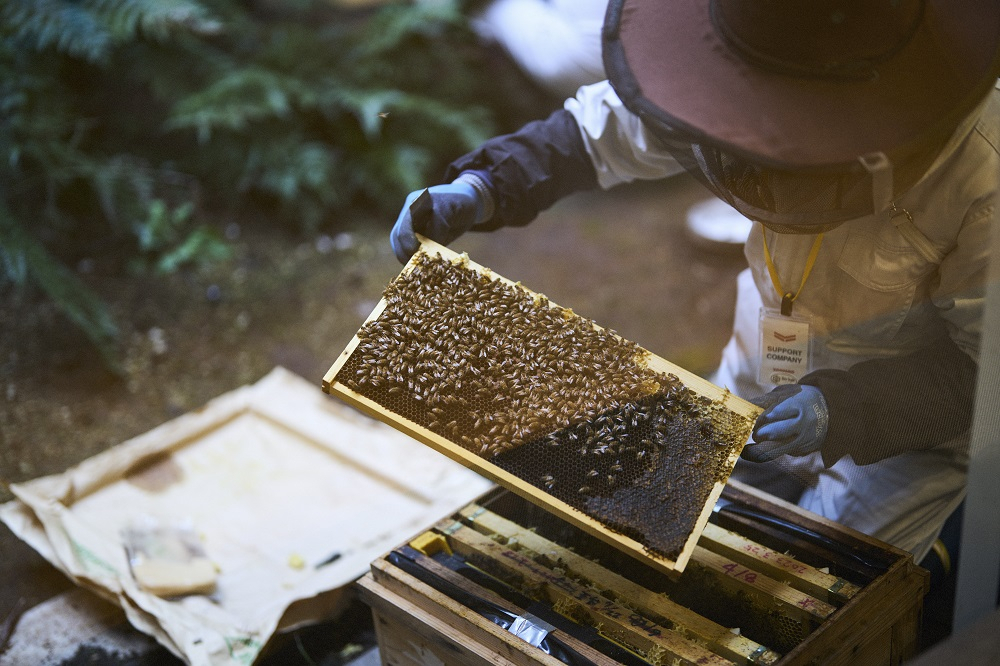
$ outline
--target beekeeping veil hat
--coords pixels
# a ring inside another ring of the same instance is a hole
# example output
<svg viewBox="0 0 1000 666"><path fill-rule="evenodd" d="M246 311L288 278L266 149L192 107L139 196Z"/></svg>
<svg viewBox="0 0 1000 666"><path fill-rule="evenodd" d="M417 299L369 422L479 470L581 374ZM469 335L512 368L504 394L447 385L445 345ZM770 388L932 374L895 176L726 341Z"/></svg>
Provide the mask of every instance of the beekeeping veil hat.
<svg viewBox="0 0 1000 666"><path fill-rule="evenodd" d="M920 179L944 144L990 90L1000 74L1000 3L995 0L611 0L604 28L604 60L609 79L624 103L663 141L686 168L741 212L778 230L812 232L852 219L889 210L893 200Z"/></svg>

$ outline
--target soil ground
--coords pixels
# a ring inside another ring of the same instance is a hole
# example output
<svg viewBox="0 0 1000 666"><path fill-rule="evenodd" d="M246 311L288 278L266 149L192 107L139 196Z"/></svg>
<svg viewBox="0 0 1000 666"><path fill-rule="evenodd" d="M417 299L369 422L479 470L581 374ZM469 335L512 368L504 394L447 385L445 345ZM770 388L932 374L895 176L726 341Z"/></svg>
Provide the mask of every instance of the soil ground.
<svg viewBox="0 0 1000 666"><path fill-rule="evenodd" d="M122 332L125 373L121 378L107 372L79 333L48 304L21 301L8 292L0 296L0 503L13 498L7 485L63 471L89 457L208 402L211 398L257 380L279 364L320 385L322 377L375 305L384 287L401 269L387 242L392 220L366 221L344 220L335 232L307 239L259 223L240 225L231 260L214 268L153 279L100 273L100 265L87 279L112 308ZM706 374L714 368L731 326L736 274L746 265L741 254L712 252L693 244L683 231L686 210L708 195L692 178L677 176L664 182L626 185L611 191L576 194L559 203L526 228L468 235L451 245L499 274L518 281L692 372ZM69 587L67 580L0 524L0 625L14 608L26 609Z"/></svg>

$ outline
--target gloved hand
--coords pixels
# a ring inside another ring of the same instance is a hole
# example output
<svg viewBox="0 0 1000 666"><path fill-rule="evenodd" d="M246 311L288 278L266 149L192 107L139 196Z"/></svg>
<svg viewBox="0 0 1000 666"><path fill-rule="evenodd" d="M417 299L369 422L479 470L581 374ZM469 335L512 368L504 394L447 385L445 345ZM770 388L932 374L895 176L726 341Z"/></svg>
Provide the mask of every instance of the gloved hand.
<svg viewBox="0 0 1000 666"><path fill-rule="evenodd" d="M446 245L456 239L476 224L486 221L492 216L494 204L488 185L478 175L464 172L450 184L434 186L413 192L408 195L390 235L390 242L397 259L404 264L420 248L415 233L419 233L435 241ZM412 205L426 191L430 196L430 206Z"/></svg>
<svg viewBox="0 0 1000 666"><path fill-rule="evenodd" d="M765 462L773 460L783 454L802 456L819 450L826 436L829 416L826 402L821 391L813 386L798 384L787 384L779 387L751 402L765 409L758 418L752 432L752 441L743 450L742 457L752 462Z"/></svg>

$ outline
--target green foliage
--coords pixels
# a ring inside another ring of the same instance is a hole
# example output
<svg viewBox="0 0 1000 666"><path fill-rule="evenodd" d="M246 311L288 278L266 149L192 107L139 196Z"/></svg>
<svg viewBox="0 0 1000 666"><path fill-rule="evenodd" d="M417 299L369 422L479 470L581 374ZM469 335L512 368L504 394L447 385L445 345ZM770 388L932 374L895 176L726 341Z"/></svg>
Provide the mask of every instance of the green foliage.
<svg viewBox="0 0 1000 666"><path fill-rule="evenodd" d="M21 290L40 289L113 361L116 329L104 305L67 266L111 247L130 256L124 265L156 274L223 260L228 254L211 221L248 210L263 211L276 223L308 233L363 208L391 220L405 192L437 179L447 159L479 143L495 131L489 111L480 104L491 81L479 73L481 53L465 23L458 0L391 4L373 12L342 11L320 0L5 0L0 6L0 280Z"/></svg>
<svg viewBox="0 0 1000 666"><path fill-rule="evenodd" d="M207 261L218 261L230 257L230 249L209 227L202 225L189 232L189 223L194 207L191 202L187 202L172 210L164 200L156 199L150 203L148 218L135 225L141 255L133 265L144 271L148 271L151 265L157 273L172 273L185 264Z"/></svg>
<svg viewBox="0 0 1000 666"><path fill-rule="evenodd" d="M439 157L462 153L491 135L495 129L485 108L471 103L483 97L483 77L474 75L478 52L456 2L437 2L430 5L391 5L363 21L342 17L317 24L308 12L268 23L240 21L239 40L217 39L199 74L199 84L173 101L164 127L190 137L208 151L196 153L210 166L202 168L223 183L236 183L238 194L273 203L281 215L294 219L304 229L313 230L331 215L365 204L386 215L407 191L439 176L444 165ZM241 58L241 66L233 66L233 58Z"/></svg>
<svg viewBox="0 0 1000 666"><path fill-rule="evenodd" d="M64 0L6 0L0 11L0 23L3 33L10 36L9 42L16 42L18 46L40 53L49 49L94 63L105 61L114 47L131 41L141 36L164 41L179 29L207 35L219 31L222 25L210 17L202 5L191 0L85 0L78 2L68 2Z"/></svg>

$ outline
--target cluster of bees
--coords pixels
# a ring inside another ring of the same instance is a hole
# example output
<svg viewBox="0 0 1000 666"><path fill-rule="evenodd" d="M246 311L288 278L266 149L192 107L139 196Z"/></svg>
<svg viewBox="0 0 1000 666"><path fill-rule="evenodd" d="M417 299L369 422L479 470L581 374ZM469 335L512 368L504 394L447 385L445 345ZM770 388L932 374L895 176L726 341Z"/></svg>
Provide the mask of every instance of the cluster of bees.
<svg viewBox="0 0 1000 666"><path fill-rule="evenodd" d="M491 457L576 423L595 420L603 413L660 390L664 382L677 380L647 369L640 361L647 351L567 309L552 306L545 298L456 262L418 253L411 271L398 277L384 292L385 308L377 318L365 324L358 333L358 344L336 379L395 412L484 457Z"/></svg>
<svg viewBox="0 0 1000 666"><path fill-rule="evenodd" d="M384 309L358 331L356 347L337 375L337 381L389 410L488 460L585 512L588 500L642 484L667 457L660 453L675 445L679 435L723 460L730 444L713 419L720 406L688 389L677 377L648 369L643 348L537 294L469 266L466 258L446 259L421 252L383 294ZM702 485L714 483L716 472L706 468Z"/></svg>
<svg viewBox="0 0 1000 666"><path fill-rule="evenodd" d="M669 387L614 410L498 455L493 463L594 518L610 529L627 535L644 545L648 552L674 559L681 550L715 483L726 479L731 439L719 437L720 421L724 430L727 414L713 414L719 407L703 396L696 396L674 377Z"/></svg>
<svg viewBox="0 0 1000 666"><path fill-rule="evenodd" d="M599 415L593 420L583 421L496 456L494 463L573 504L572 495L607 495L623 485L633 483L649 470L661 463L660 452L669 448L677 433L676 423L682 420L694 427L694 433L700 441L711 441L714 430L710 418L700 416L703 410L711 409L711 401L691 393L676 377L668 376L671 381L669 388ZM542 470L540 475L531 478L529 470Z"/></svg>

